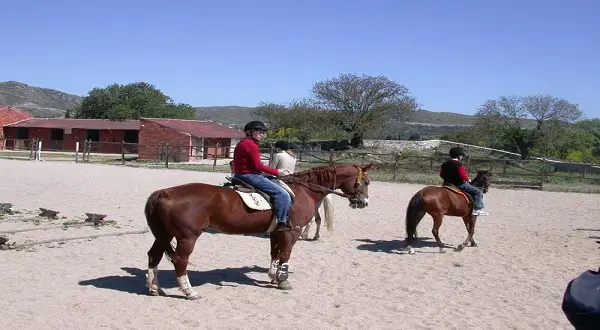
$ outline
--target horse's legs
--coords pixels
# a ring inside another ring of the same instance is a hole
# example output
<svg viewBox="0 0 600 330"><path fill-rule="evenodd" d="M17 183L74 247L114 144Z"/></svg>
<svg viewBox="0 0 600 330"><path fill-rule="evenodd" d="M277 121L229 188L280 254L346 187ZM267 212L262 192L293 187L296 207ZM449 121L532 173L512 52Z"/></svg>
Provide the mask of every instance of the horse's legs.
<svg viewBox="0 0 600 330"><path fill-rule="evenodd" d="M473 237L474 233L475 222L477 218L477 217L470 214L462 218L465 225L468 233L467 237L463 243L457 246L456 251L462 251L466 245L470 242L472 246L476 247L477 245Z"/></svg>
<svg viewBox="0 0 600 330"><path fill-rule="evenodd" d="M433 235L439 247L440 253L444 253L445 252L443 243L441 241L439 235L439 230L442 224L443 216L444 215L436 214L432 214L432 217L434 221L432 232Z"/></svg>
<svg viewBox="0 0 600 330"><path fill-rule="evenodd" d="M318 206L315 210L315 216L314 214L315 219L316 229L315 236L314 234L313 240L318 240L320 237L320 229L322 221L318 208Z"/></svg>
<svg viewBox="0 0 600 330"><path fill-rule="evenodd" d="M474 239L475 233L475 223L477 220L477 216L471 216L471 246L473 247L477 247L477 243L475 243L475 237Z"/></svg>
<svg viewBox="0 0 600 330"><path fill-rule="evenodd" d="M155 240L152 246L147 253L148 255L148 266L147 281L146 285L149 291L149 294L155 296L159 295L159 293L165 293L159 286L158 279L158 270L157 268L162 258L165 251L164 245Z"/></svg>
<svg viewBox="0 0 600 330"><path fill-rule="evenodd" d="M271 232L270 239L270 243L271 249L270 253L271 257L271 261L268 273L269 278L271 279L271 283L275 284L276 283L277 283L276 279L276 275L279 263L278 257L279 253L279 251L277 243L276 234L272 233Z"/></svg>
<svg viewBox="0 0 600 330"><path fill-rule="evenodd" d="M278 282L278 288L284 290L288 290L292 289L292 287L288 280L289 274L289 261L291 254L292 248L298 237L296 232L278 232L276 236L277 244L279 248L278 255L279 263L276 274L276 279Z"/></svg>
<svg viewBox="0 0 600 330"><path fill-rule="evenodd" d="M308 222L304 228L304 229L300 237L300 238L304 240L308 239L308 234L310 227L311 222L312 224L312 220Z"/></svg>
<svg viewBox="0 0 600 330"><path fill-rule="evenodd" d="M194 249L198 236L194 236L190 237L177 238L177 246L172 261L175 267L176 278L181 291L186 295L186 299L193 300L198 299L200 296L192 287L187 274L187 269L189 257Z"/></svg>

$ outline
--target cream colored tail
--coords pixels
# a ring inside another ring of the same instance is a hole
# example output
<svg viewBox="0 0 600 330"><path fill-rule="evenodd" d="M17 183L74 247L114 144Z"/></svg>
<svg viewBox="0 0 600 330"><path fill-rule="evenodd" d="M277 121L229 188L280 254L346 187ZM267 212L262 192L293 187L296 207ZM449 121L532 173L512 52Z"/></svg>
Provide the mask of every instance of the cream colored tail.
<svg viewBox="0 0 600 330"><path fill-rule="evenodd" d="M333 221L334 211L333 198L331 194L329 194L324 197L323 204L324 206L325 220L327 227L328 232L331 233L333 230Z"/></svg>

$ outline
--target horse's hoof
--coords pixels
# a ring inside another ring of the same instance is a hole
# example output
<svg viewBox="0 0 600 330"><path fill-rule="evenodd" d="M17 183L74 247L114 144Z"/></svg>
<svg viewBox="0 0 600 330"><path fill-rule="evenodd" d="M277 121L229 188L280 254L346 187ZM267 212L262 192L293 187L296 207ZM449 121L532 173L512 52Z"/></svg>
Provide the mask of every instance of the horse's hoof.
<svg viewBox="0 0 600 330"><path fill-rule="evenodd" d="M193 294L186 295L186 300L196 300L200 299L200 295L198 293L194 292Z"/></svg>
<svg viewBox="0 0 600 330"><path fill-rule="evenodd" d="M272 279L270 283L273 284L277 284L277 281L274 279Z"/></svg>
<svg viewBox="0 0 600 330"><path fill-rule="evenodd" d="M148 292L150 296L159 296L159 294L158 290L149 290L149 292Z"/></svg>
<svg viewBox="0 0 600 330"><path fill-rule="evenodd" d="M457 252L459 252L463 250L465 246L462 244L461 244L457 246L455 250Z"/></svg>
<svg viewBox="0 0 600 330"><path fill-rule="evenodd" d="M278 288L282 290L291 290L292 288L292 287L289 281L285 280L278 283Z"/></svg>
<svg viewBox="0 0 600 330"><path fill-rule="evenodd" d="M446 250L444 248L440 248L439 251L439 253L443 253L441 254L446 253Z"/></svg>
<svg viewBox="0 0 600 330"><path fill-rule="evenodd" d="M477 243L473 242L472 244L471 242L471 247L477 247L478 246Z"/></svg>
<svg viewBox="0 0 600 330"><path fill-rule="evenodd" d="M414 247L413 249L412 247L408 249L408 254L415 254L415 252Z"/></svg>

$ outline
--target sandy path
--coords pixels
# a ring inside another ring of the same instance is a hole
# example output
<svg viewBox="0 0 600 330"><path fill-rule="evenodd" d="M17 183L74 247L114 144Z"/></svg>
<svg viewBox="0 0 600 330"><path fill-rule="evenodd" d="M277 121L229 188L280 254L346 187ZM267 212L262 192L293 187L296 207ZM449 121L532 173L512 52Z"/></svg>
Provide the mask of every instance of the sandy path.
<svg viewBox="0 0 600 330"><path fill-rule="evenodd" d="M170 297L150 297L145 294L146 253L152 241L151 234L110 237L39 246L23 251L0 251L0 263L2 270L0 309L2 323L15 328L72 329L91 328L136 329L143 327L178 329L183 328L224 329L240 328L299 329L313 328L454 329L570 329L569 325L560 308L562 293L568 281L585 270L598 268L598 244L587 236L599 233L578 231L574 228L598 228L598 195L491 189L485 198L491 216L481 218L477 225L476 237L479 247L439 255L430 234L432 222L428 216L420 223L419 234L427 238L414 255L407 255L397 249L403 246L405 208L410 196L421 186L376 182L372 184L369 208L362 210L351 210L344 199L335 196L335 232L329 236L324 229L321 242L298 242L291 258L293 291L284 292L270 287L266 274L269 258L269 242L266 238L205 233L199 240L190 260L200 268L191 267L190 280L203 299L187 302L177 288L172 267L165 258L160 266L160 280ZM2 202L11 202L17 210L35 210L39 207L55 208L69 218L83 218L83 212L106 213L120 228L50 230L15 234L12 238L17 241L141 229L146 228L142 207L148 194L155 189L192 181L222 183L225 174L156 169L138 169L104 165L0 160ZM466 232L460 218L446 218L440 234L443 241L454 246L465 238ZM0 231L26 227L32 224L0 223Z"/></svg>

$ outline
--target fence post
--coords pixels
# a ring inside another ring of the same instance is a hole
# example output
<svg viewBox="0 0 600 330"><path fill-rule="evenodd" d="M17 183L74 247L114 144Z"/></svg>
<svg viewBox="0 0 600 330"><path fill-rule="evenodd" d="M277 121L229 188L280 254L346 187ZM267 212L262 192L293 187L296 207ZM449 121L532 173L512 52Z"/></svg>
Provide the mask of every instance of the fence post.
<svg viewBox="0 0 600 330"><path fill-rule="evenodd" d="M329 152L329 164L330 166L333 165L333 149L330 149Z"/></svg>
<svg viewBox="0 0 600 330"><path fill-rule="evenodd" d="M395 182L396 179L396 175L398 163L400 158L400 154L398 152L395 157L393 172L393 175L392 182Z"/></svg>
<svg viewBox="0 0 600 330"><path fill-rule="evenodd" d="M468 154L467 159L466 163L467 163L466 167L467 173L470 173L471 159L471 158Z"/></svg>
<svg viewBox="0 0 600 330"><path fill-rule="evenodd" d="M79 141L77 141L75 145L75 162L78 163L78 159L79 147Z"/></svg>
<svg viewBox="0 0 600 330"><path fill-rule="evenodd" d="M38 161L41 160L41 156L42 142L41 140L38 140L37 155L37 157L36 157Z"/></svg>
<svg viewBox="0 0 600 330"><path fill-rule="evenodd" d="M121 147L122 165L125 165L125 144L124 140L122 140Z"/></svg>
<svg viewBox="0 0 600 330"><path fill-rule="evenodd" d="M165 157L166 155L165 162L165 167L168 168L169 160L169 143L166 143L165 150Z"/></svg>
<svg viewBox="0 0 600 330"><path fill-rule="evenodd" d="M213 158L213 172L216 168L217 162L217 148L215 148L215 150Z"/></svg>
<svg viewBox="0 0 600 330"><path fill-rule="evenodd" d="M540 190L543 190L543 187L545 179L547 169L546 168L546 164L545 160L541 160L542 164L540 172Z"/></svg>
<svg viewBox="0 0 600 330"><path fill-rule="evenodd" d="M34 156L35 151L37 148L37 138L33 138L31 142L30 143L30 151L29 160L31 160L35 158L35 154ZM16 148L17 143L15 138L14 147L13 149Z"/></svg>

